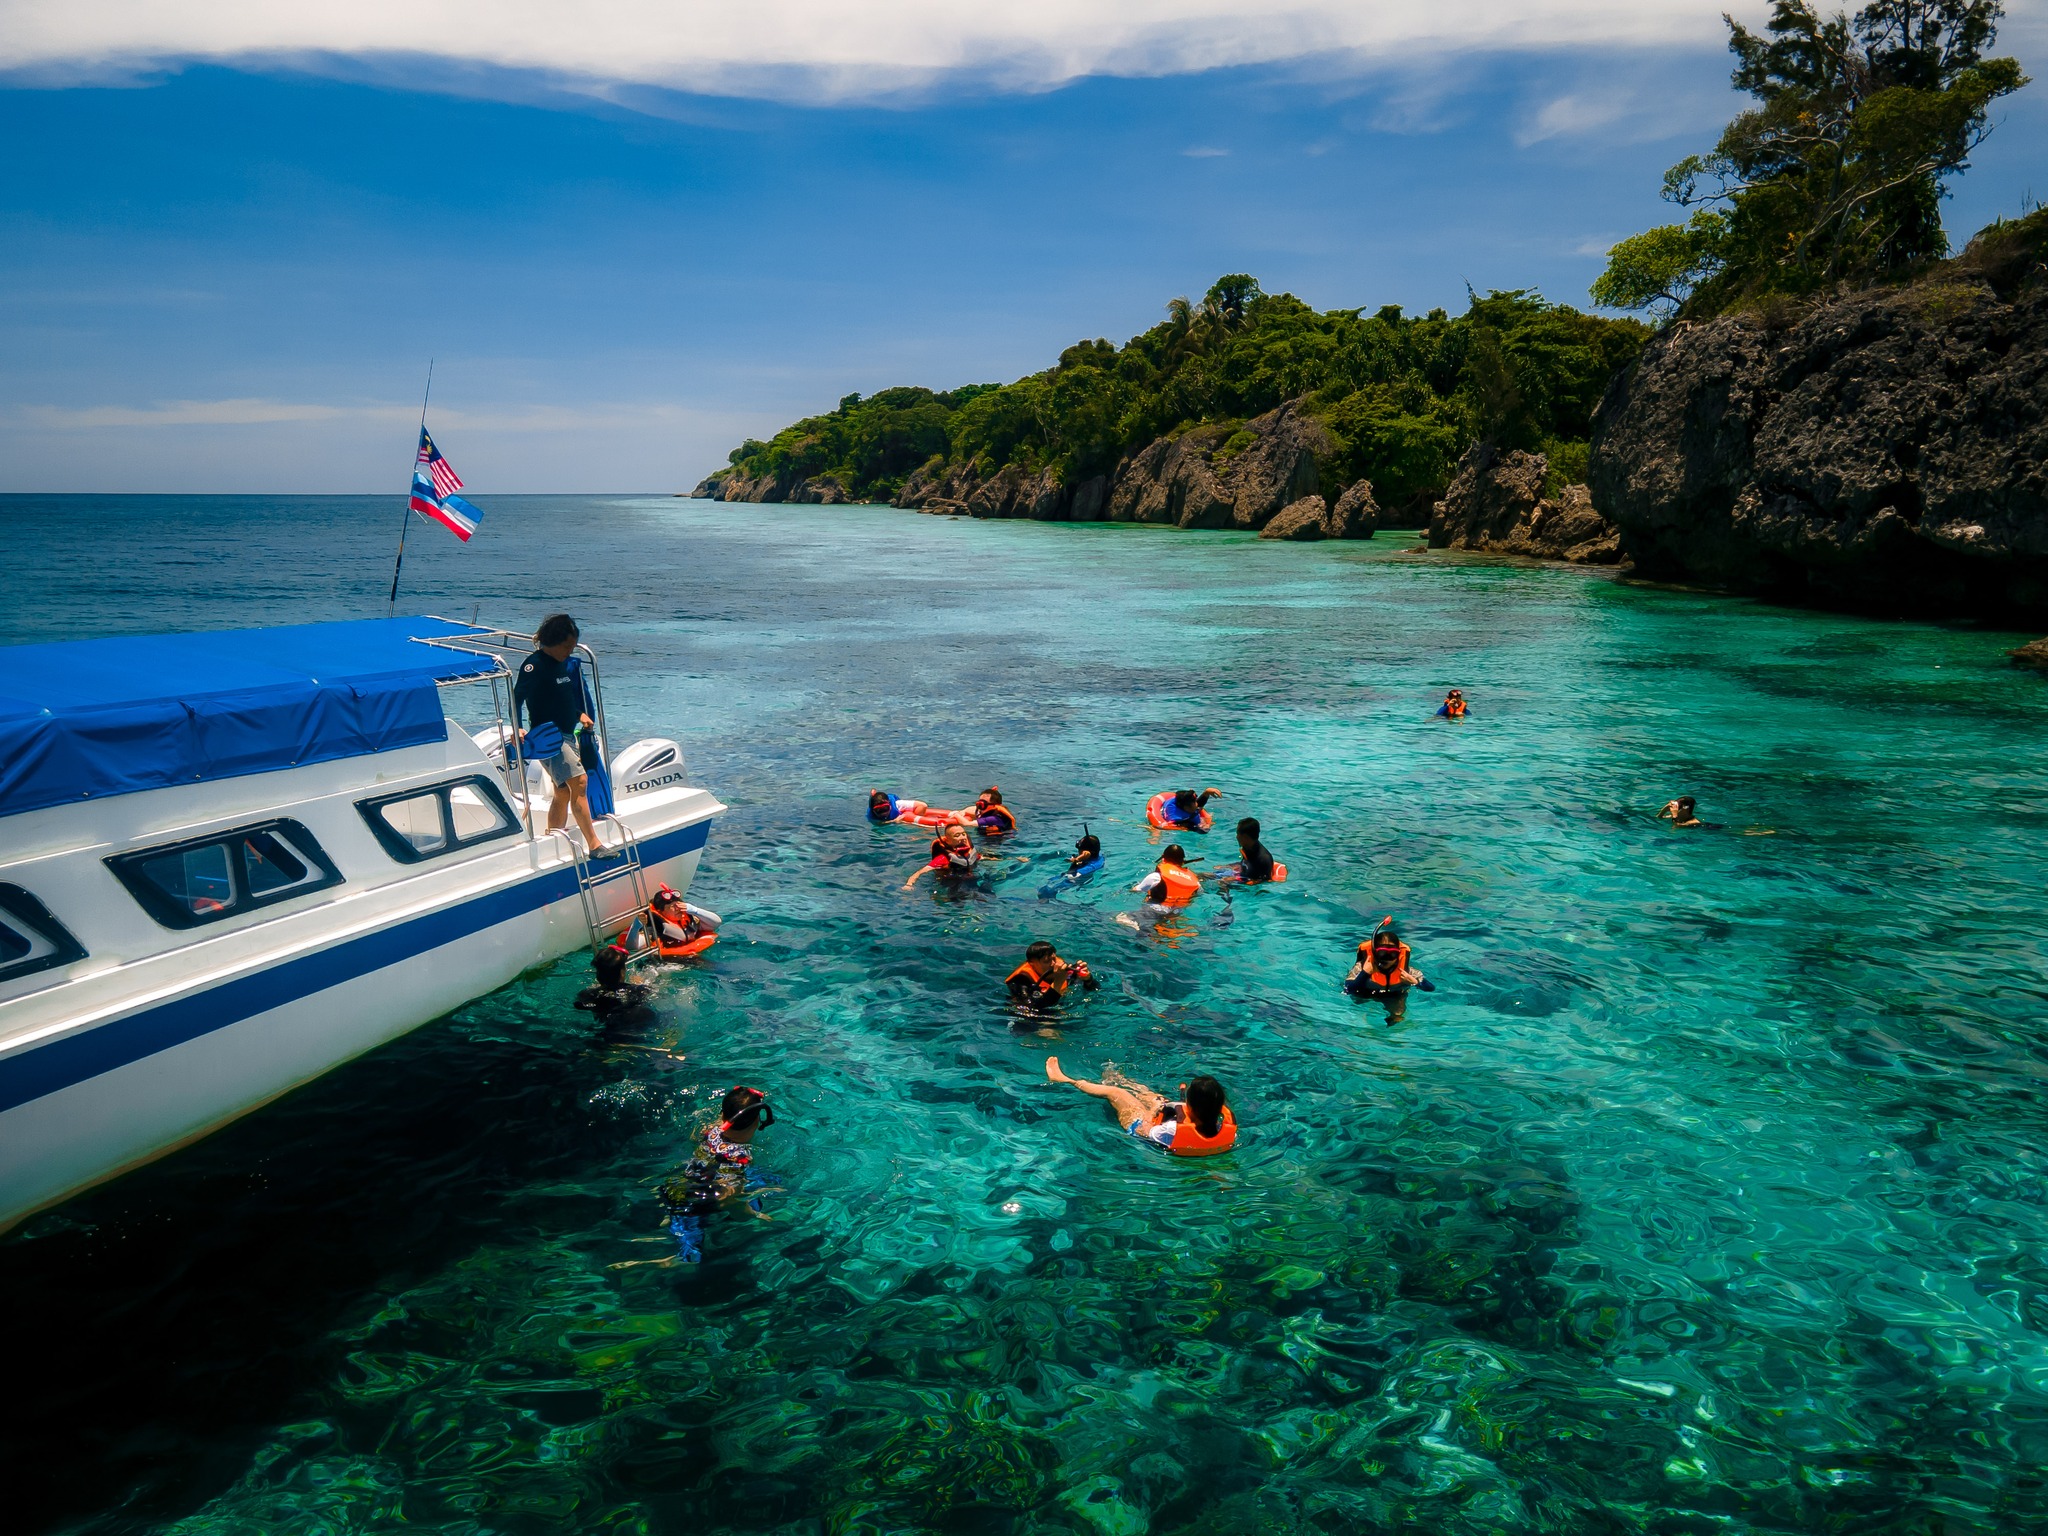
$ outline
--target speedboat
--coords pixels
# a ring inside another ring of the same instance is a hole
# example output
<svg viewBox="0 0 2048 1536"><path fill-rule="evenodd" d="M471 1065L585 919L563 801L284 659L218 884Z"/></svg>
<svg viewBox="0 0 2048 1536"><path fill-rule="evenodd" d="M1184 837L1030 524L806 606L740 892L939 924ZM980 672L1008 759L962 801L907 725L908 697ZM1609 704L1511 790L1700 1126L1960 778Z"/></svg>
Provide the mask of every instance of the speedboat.
<svg viewBox="0 0 2048 1536"><path fill-rule="evenodd" d="M686 780L680 746L662 737L609 753L596 657L580 645L575 658L596 740L582 743L605 854L546 824L551 785L524 753L511 695L529 639L433 616L16 646L1 650L0 715L0 1228L186 1143L544 963L619 932L662 884L686 893L721 803Z"/></svg>

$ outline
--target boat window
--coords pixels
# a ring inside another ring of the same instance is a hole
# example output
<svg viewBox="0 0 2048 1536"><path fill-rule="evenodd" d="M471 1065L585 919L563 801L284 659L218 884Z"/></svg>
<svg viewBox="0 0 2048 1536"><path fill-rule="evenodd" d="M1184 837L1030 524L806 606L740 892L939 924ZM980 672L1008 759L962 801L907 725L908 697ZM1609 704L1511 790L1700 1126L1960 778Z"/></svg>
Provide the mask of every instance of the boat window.
<svg viewBox="0 0 2048 1536"><path fill-rule="evenodd" d="M107 859L108 866L152 916L168 927L188 928L338 884L342 877L307 829L296 821L282 819Z"/></svg>
<svg viewBox="0 0 2048 1536"><path fill-rule="evenodd" d="M421 858L440 852L447 846L448 837L443 825L441 794L437 790L380 805L375 814Z"/></svg>
<svg viewBox="0 0 2048 1536"><path fill-rule="evenodd" d="M512 833L517 829L516 821L498 788L479 776L357 803L360 810L385 849L399 862L413 863Z"/></svg>
<svg viewBox="0 0 2048 1536"><path fill-rule="evenodd" d="M0 980L59 966L84 957L86 951L37 898L19 886L0 882Z"/></svg>

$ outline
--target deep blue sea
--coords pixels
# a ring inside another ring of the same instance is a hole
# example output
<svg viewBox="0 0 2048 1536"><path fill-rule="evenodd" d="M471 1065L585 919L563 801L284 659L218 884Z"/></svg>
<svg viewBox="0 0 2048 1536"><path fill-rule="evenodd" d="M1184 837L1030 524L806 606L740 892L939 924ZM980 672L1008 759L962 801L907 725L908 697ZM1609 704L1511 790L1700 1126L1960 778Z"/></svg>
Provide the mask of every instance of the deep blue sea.
<svg viewBox="0 0 2048 1536"><path fill-rule="evenodd" d="M666 734L728 805L692 893L727 919L709 962L660 978L664 1054L607 1045L571 1004L586 967L568 958L0 1240L8 1529L76 1533L1171 1533L2016 1533L2048 1525L2048 686L2004 662L2018 635L1786 610L1567 570L1413 550L1410 538L1303 546L1153 528L952 521L903 512L600 498L493 498L474 544L415 527L400 608L521 628L568 608L603 659L614 739ZM394 498L0 498L5 641L382 615L400 509ZM1118 922L1156 851L1141 810L1156 789L1220 786L1219 827L1254 813L1293 877L1159 928ZM781 1112L756 1145L772 1221L719 1217L699 1267L612 1267L667 1252L654 1195L731 1083L762 1085ZM985 889L901 891L925 840L863 821L870 785L960 806L996 782L1023 825ZM1200 1163L1151 1154L1042 1066L1165 1087L1203 1070L1223 1080L1244 1129L1236 1152ZM1011 1016L1000 982L1037 936L1091 962L1105 983L1046 1035ZM1393 913L1437 987L1396 1022L1338 990L1355 943ZM1107 876L1054 903L1036 896L1085 821L1106 842ZM1679 833L1652 817L1682 792L1719 828ZM1432 718L1447 686L1473 700L1462 724Z"/></svg>

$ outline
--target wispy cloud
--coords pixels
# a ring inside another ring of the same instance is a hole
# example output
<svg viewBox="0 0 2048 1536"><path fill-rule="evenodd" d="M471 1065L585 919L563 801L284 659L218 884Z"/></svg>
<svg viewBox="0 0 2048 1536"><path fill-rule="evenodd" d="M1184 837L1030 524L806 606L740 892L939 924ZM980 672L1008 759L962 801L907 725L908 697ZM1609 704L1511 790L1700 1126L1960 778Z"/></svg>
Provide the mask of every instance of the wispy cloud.
<svg viewBox="0 0 2048 1536"><path fill-rule="evenodd" d="M405 422L417 416L417 404L397 403L336 404L282 401L250 397L225 399L161 401L146 405L98 405L79 407L28 405L19 408L19 417L28 425L59 431L110 429L259 426L314 422ZM616 428L622 425L671 426L702 420L704 413L682 405L663 403L631 403L622 405L571 407L535 404L469 409L435 409L437 427L530 433L573 432Z"/></svg>
<svg viewBox="0 0 2048 1536"><path fill-rule="evenodd" d="M1223 148L1207 146L1186 148L1182 153L1185 157L1194 158L1215 158L1228 156L1230 151Z"/></svg>
<svg viewBox="0 0 2048 1536"><path fill-rule="evenodd" d="M1714 44L1719 34L1719 7L1682 0L1380 0L1276 0L1126 0L1110 7L1093 0L788 0L583 0L353 0L347 5L280 4L273 0L93 0L93 4L0 0L0 70L38 72L53 81L171 66L190 60L258 61L314 70L384 67L402 73L439 59L445 66L539 72L571 88L612 97L618 87L646 86L819 101L879 98L965 76L1006 89L1041 89L1088 74L1158 75L1347 53L1363 67L1424 54L1486 49L1546 49L1595 42L1605 46Z"/></svg>
<svg viewBox="0 0 2048 1536"><path fill-rule="evenodd" d="M1560 96L1544 104L1516 134L1516 142L1523 147L1554 138L1579 135L1606 127L1629 113L1635 105L1633 90L1622 89L1603 93L1578 93Z"/></svg>

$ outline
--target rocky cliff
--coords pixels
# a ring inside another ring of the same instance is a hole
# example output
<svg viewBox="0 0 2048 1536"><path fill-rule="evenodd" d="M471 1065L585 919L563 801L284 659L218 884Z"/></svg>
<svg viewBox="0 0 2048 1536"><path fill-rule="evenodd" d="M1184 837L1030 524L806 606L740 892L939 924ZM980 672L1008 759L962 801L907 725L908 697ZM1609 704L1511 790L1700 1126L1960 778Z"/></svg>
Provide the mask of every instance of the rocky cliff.
<svg viewBox="0 0 2048 1536"><path fill-rule="evenodd" d="M1554 499L1543 495L1549 464L1544 455L1477 444L1464 455L1443 500L1436 503L1427 529L1430 547L1501 553L1586 564L1616 564L1623 558L1618 530L1595 509L1585 485L1565 486Z"/></svg>
<svg viewBox="0 0 2048 1536"><path fill-rule="evenodd" d="M1617 525L1640 576L1710 583L1784 598L1893 612L2048 622L2048 268L2041 259L2048 227L2038 214L2002 237L1990 232L1961 257L1915 285L1843 296L1779 315L1736 315L1673 326L1652 340L1637 362L1615 378L1596 419L1590 478L1593 499Z"/></svg>
<svg viewBox="0 0 2048 1536"><path fill-rule="evenodd" d="M1238 427L1205 426L1156 441L1124 457L1113 472L1065 486L1052 471L1029 472L1014 464L985 476L972 465L932 465L911 474L892 504L934 513L1039 520L1148 522L1191 528L1261 531L1282 520L1280 539L1371 537L1383 518L1368 481L1330 489L1335 503L1326 500L1317 461L1333 447L1326 430L1296 400ZM724 470L699 483L692 495L729 501L841 503L849 499L844 486L831 477L797 480L765 475L750 479L738 470Z"/></svg>

